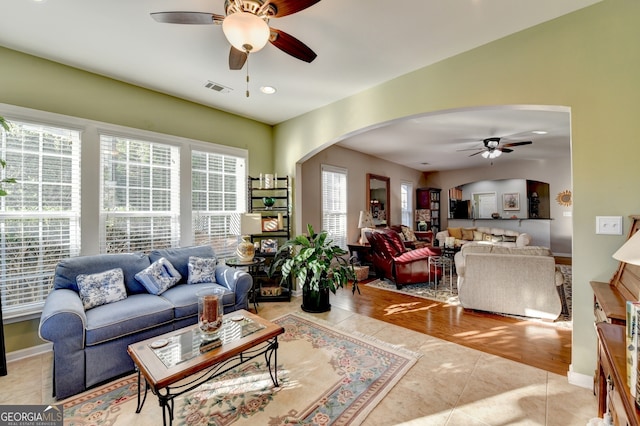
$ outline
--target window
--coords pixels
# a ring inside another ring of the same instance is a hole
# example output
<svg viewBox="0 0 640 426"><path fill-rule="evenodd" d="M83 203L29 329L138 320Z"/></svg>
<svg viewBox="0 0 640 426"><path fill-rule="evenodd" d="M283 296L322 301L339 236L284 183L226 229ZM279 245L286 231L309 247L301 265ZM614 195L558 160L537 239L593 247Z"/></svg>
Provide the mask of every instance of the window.
<svg viewBox="0 0 640 426"><path fill-rule="evenodd" d="M229 257L233 255L238 242L240 213L246 210L246 199L245 162L244 158L195 150L192 153L192 224L193 240L195 244L212 244L216 253L220 257Z"/></svg>
<svg viewBox="0 0 640 426"><path fill-rule="evenodd" d="M7 167L2 173L2 178L9 177L15 178L17 183L5 186L9 195L0 198L0 255L2 266L0 285L4 316L8 318L38 312L51 288L55 266L62 259L78 255L80 251L80 132L73 129L53 127L11 120L11 132L2 131L2 143L0 158L6 159Z"/></svg>
<svg viewBox="0 0 640 426"><path fill-rule="evenodd" d="M239 212L244 212L246 203L246 166L247 150L20 107L0 104L0 114L12 125L9 133L0 128L0 158L7 160L7 169L0 169L0 178L13 177L18 183L4 186L9 194L0 198L0 293L5 321L15 322L37 317L51 288L56 265L65 258L102 253L147 252L156 248L211 244L219 257L229 255L236 247Z"/></svg>
<svg viewBox="0 0 640 426"><path fill-rule="evenodd" d="M101 152L101 170L100 253L147 252L153 249L179 246L180 236L180 212L179 149L175 146L103 134L100 136Z"/></svg>
<svg viewBox="0 0 640 426"><path fill-rule="evenodd" d="M409 227L413 229L413 203L412 201L413 187L412 183L408 182L402 182L400 191L401 195L401 224Z"/></svg>
<svg viewBox="0 0 640 426"><path fill-rule="evenodd" d="M346 225L347 209L347 171L344 169L326 165L322 165L322 223L323 229L327 231L336 244L342 248L347 250L347 229Z"/></svg>

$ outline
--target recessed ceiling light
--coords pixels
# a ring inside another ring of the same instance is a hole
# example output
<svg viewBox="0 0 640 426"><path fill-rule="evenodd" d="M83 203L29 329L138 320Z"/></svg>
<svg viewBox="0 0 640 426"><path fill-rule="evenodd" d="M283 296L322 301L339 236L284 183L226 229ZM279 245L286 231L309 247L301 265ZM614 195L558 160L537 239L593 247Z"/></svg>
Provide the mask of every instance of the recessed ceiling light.
<svg viewBox="0 0 640 426"><path fill-rule="evenodd" d="M549 133L546 131L532 131L532 133L540 135L543 135Z"/></svg>
<svg viewBox="0 0 640 426"><path fill-rule="evenodd" d="M262 92L266 94L272 94L276 93L277 89L271 86L263 86L260 88L261 92Z"/></svg>

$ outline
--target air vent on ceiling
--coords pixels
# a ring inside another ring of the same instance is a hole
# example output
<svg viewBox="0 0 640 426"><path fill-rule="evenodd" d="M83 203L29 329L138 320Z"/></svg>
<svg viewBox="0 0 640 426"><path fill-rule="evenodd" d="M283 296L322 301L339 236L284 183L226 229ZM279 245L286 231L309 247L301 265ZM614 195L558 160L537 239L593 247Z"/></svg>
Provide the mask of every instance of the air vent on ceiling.
<svg viewBox="0 0 640 426"><path fill-rule="evenodd" d="M222 93L229 93L232 89L223 85L208 80L204 87L214 91Z"/></svg>

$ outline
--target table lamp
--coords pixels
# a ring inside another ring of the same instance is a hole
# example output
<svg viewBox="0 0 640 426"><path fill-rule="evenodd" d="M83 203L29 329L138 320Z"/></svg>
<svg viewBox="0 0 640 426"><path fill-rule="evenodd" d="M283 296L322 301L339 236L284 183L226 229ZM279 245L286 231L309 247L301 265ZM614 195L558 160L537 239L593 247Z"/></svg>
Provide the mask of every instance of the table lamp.
<svg viewBox="0 0 640 426"><path fill-rule="evenodd" d="M637 232L631 237L614 253L612 257L617 260L627 263L635 265L640 265L640 232Z"/></svg>
<svg viewBox="0 0 640 426"><path fill-rule="evenodd" d="M374 223L373 218L370 212L366 211L360 211L359 218L358 226L361 230L361 234L360 241L361 244L367 244L368 242L366 235L366 231L370 229L375 227Z"/></svg>
<svg viewBox="0 0 640 426"><path fill-rule="evenodd" d="M431 213L429 209L418 209L415 211L416 219L417 223L418 221L418 230L421 231L426 231L428 230L426 222L431 220Z"/></svg>
<svg viewBox="0 0 640 426"><path fill-rule="evenodd" d="M255 253L255 249L251 239L251 234L260 234L262 231L262 214L248 213L241 215L240 232L242 241L238 245L236 251L236 256L240 262L251 263L253 260Z"/></svg>

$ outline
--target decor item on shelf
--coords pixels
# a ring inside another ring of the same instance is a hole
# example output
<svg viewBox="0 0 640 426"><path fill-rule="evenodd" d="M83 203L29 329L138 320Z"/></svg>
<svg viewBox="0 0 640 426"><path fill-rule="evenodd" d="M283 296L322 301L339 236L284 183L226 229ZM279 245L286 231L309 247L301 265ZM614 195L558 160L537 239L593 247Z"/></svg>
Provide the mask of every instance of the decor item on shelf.
<svg viewBox="0 0 640 426"><path fill-rule="evenodd" d="M636 265L640 265L640 232L636 232L633 236L628 239L612 256L615 259L629 264Z"/></svg>
<svg viewBox="0 0 640 426"><path fill-rule="evenodd" d="M375 227L372 215L369 211L360 211L359 216L358 227L361 231L360 242L362 244L366 244L368 243L366 235L367 230Z"/></svg>
<svg viewBox="0 0 640 426"><path fill-rule="evenodd" d="M261 252L266 253L275 253L277 252L278 244L277 240L273 239L263 239L261 242Z"/></svg>
<svg viewBox="0 0 640 426"><path fill-rule="evenodd" d="M266 210L271 210L275 203L275 198L271 197L263 197L262 200Z"/></svg>
<svg viewBox="0 0 640 426"><path fill-rule="evenodd" d="M498 212L495 212L491 214L491 217L494 219L500 219L501 216L500 215Z"/></svg>
<svg viewBox="0 0 640 426"><path fill-rule="evenodd" d="M333 243L326 230L316 234L312 226L308 224L307 228L308 234L298 236L285 242L275 255L269 269L269 277L273 276L277 270L281 271L281 282L284 283L289 276L296 277L302 288L302 309L307 312L318 313L330 310L329 291L336 293L337 288L343 288L351 279L353 283L352 292L359 291L353 263L345 256L349 253Z"/></svg>
<svg viewBox="0 0 640 426"><path fill-rule="evenodd" d="M265 174L264 177L264 189L273 189L274 187L274 175L272 174Z"/></svg>
<svg viewBox="0 0 640 426"><path fill-rule="evenodd" d="M277 220L278 224L277 228L279 232L280 231L284 230L284 218L282 213L278 213L278 214Z"/></svg>
<svg viewBox="0 0 640 426"><path fill-rule="evenodd" d="M428 227L427 222L431 221L431 211L428 209L417 209L415 212L416 220L418 223L418 231L427 231Z"/></svg>
<svg viewBox="0 0 640 426"><path fill-rule="evenodd" d="M248 213L241 215L240 232L242 241L238 245L236 251L236 256L240 262L245 262L249 263L252 262L255 254L255 249L254 245L251 241L251 234L258 234L262 232L262 224L261 222L262 218L260 214Z"/></svg>
<svg viewBox="0 0 640 426"><path fill-rule="evenodd" d="M262 231L265 232L273 232L278 230L278 223L277 218L262 218Z"/></svg>

